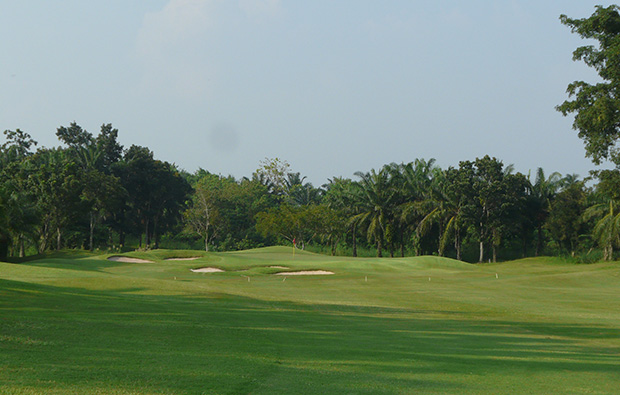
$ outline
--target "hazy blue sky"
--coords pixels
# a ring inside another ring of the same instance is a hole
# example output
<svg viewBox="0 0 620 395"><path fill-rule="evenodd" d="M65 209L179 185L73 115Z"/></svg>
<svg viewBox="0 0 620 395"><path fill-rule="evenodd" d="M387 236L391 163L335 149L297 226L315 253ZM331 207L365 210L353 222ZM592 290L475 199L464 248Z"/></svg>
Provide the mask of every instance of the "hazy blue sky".
<svg viewBox="0 0 620 395"><path fill-rule="evenodd" d="M525 173L540 166L548 172L587 174L594 166L584 156L583 144L571 128L572 118L564 118L553 108L566 99L565 87L574 80L594 81L596 74L584 65L572 61L572 50L586 43L557 20L561 13L577 18L590 16L599 0L541 0L485 1L428 0L378 1L194 0L18 1L0 0L0 130L21 128L44 146L58 146L55 129L74 121L95 135L103 122L119 129L121 144L149 146L157 158L174 163L191 172L201 167L215 173L249 176L265 157L280 157L318 186L334 176L352 177L355 170L367 171L391 162L408 162L418 158L435 158L442 168L489 154Z"/></svg>

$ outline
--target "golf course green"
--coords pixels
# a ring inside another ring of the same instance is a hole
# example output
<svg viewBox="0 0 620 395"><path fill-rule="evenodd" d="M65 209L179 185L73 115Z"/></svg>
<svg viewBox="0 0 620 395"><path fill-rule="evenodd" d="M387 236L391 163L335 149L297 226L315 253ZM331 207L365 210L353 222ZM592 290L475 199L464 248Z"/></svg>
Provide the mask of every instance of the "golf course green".
<svg viewBox="0 0 620 395"><path fill-rule="evenodd" d="M474 265L439 257L394 258L349 258L318 255L283 247L272 247L256 250L222 253L162 250L122 255L147 261L121 262L104 255L67 251L20 263L0 263L0 394L118 394L407 393L501 394L509 393L539 393L608 394L620 392L620 263L577 265L555 258L534 258L495 264ZM310 275L294 275L299 270Z"/></svg>

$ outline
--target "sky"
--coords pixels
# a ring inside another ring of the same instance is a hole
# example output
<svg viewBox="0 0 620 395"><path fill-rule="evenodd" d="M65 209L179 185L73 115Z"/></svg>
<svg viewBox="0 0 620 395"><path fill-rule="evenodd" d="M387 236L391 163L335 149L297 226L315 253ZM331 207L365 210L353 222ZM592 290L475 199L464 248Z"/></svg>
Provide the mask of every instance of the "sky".
<svg viewBox="0 0 620 395"><path fill-rule="evenodd" d="M526 175L541 166L545 171L584 176L596 168L585 155L584 145L572 128L572 117L563 117L554 107L567 99L566 86L574 80L597 81L597 73L571 58L576 47L589 44L558 21L561 13L577 19L590 16L601 1L577 0L382 0L111 0L101 1L65 0L0 0L0 130L24 130L44 147L57 147L56 128L75 122L96 136L102 124L110 123L119 130L119 141L127 148L133 144L149 147L157 157L192 173L200 168L221 175L250 176L265 158L280 158L318 187L335 176L355 179L354 172L380 168L386 164L433 158L443 168L486 155L494 156Z"/></svg>

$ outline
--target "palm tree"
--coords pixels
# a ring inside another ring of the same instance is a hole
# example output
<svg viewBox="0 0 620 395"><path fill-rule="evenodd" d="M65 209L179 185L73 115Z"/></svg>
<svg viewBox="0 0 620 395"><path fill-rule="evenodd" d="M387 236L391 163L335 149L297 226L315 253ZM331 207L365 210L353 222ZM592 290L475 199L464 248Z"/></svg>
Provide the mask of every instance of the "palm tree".
<svg viewBox="0 0 620 395"><path fill-rule="evenodd" d="M599 204L592 206L585 211L584 216L587 219L605 214L596 224L593 230L593 236L597 241L599 245L603 248L603 260L609 261L613 260L613 250L620 245L620 213L616 213L615 206L616 205L613 200L609 200L608 209L606 208L607 204Z"/></svg>
<svg viewBox="0 0 620 395"><path fill-rule="evenodd" d="M536 173L536 180L531 186L530 191L533 202L534 214L534 221L537 231L538 236L535 255L538 256L542 253L544 244L543 226L548 216L551 203L562 184L563 180L561 174L557 172L552 173L547 179L545 176L544 170L539 167Z"/></svg>
<svg viewBox="0 0 620 395"><path fill-rule="evenodd" d="M424 199L413 206L417 211L423 213L424 217L420 220L416 230L416 234L421 237L427 234L434 225L438 225L439 231L438 249L437 251L439 256L444 256L446 246L450 240L454 240L454 245L457 259L461 260L461 251L462 241L461 234L463 223L463 208L466 203L466 199L462 197L461 191L456 191L453 184L454 170L448 169L446 172L438 168L434 168L432 174L431 182L428 188L424 193Z"/></svg>
<svg viewBox="0 0 620 395"><path fill-rule="evenodd" d="M324 201L330 208L341 215L345 219L350 219L354 217L360 213L361 187L351 180L335 177L329 180L328 184L323 185L323 189L325 190ZM347 225L348 231L352 236L352 256L357 257L357 236L358 222L349 220Z"/></svg>
<svg viewBox="0 0 620 395"><path fill-rule="evenodd" d="M307 179L304 175L303 178L298 171L297 173L288 172L284 180L284 193L288 202L293 205L305 205L316 204L320 202L322 193L323 191L319 188L314 188L312 184L308 182L303 182Z"/></svg>
<svg viewBox="0 0 620 395"><path fill-rule="evenodd" d="M431 159L427 161L423 159L417 159L413 162L406 164L400 166L400 192L404 198L400 203L399 208L399 216L403 229L410 229L414 234L414 248L418 256L420 253L420 239L424 236L437 215L434 211L436 206L437 198L435 189L442 172L439 168L434 165L435 159Z"/></svg>
<svg viewBox="0 0 620 395"><path fill-rule="evenodd" d="M359 199L358 206L361 212L352 218L352 223L358 224L366 227L368 242L376 242L378 258L382 256L383 242L385 238L387 227L392 215L393 206L393 202L395 194L393 189L390 185L390 179L388 169L385 167L378 172L373 169L367 173L357 172L354 174L360 178L360 182L352 185L358 185L358 193Z"/></svg>

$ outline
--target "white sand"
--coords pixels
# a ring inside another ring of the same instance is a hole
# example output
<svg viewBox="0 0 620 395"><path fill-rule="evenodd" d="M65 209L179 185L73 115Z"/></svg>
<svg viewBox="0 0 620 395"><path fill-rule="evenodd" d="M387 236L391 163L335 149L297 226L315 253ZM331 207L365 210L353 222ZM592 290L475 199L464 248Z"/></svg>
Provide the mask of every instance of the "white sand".
<svg viewBox="0 0 620 395"><path fill-rule="evenodd" d="M268 268L284 269L288 269L288 267L284 266L280 266L275 265L271 266L268 266Z"/></svg>
<svg viewBox="0 0 620 395"><path fill-rule="evenodd" d="M126 257L122 256L113 256L106 259L112 261L128 263L155 263L152 261L142 259Z"/></svg>
<svg viewBox="0 0 620 395"><path fill-rule="evenodd" d="M310 271L303 271L287 272L283 272L275 273L275 275L286 276L307 275L333 275L334 273L329 271L319 270L314 270Z"/></svg>
<svg viewBox="0 0 620 395"><path fill-rule="evenodd" d="M188 261L200 259L200 257L189 257L187 258L167 258L164 260L169 261Z"/></svg>
<svg viewBox="0 0 620 395"><path fill-rule="evenodd" d="M208 273L223 272L223 270L217 268L209 267L205 267L203 268L193 269L189 269L193 272Z"/></svg>

